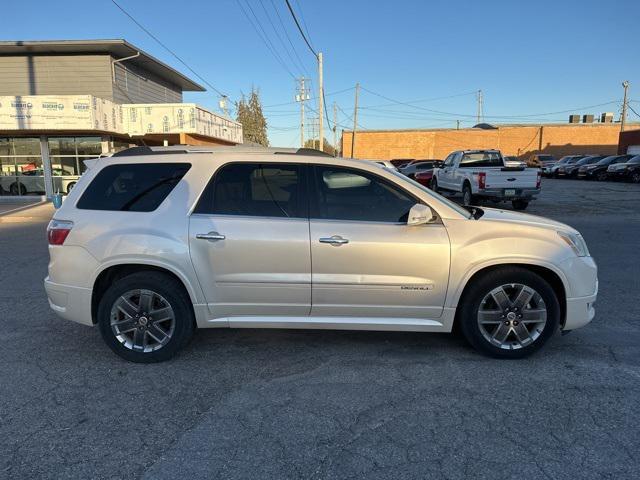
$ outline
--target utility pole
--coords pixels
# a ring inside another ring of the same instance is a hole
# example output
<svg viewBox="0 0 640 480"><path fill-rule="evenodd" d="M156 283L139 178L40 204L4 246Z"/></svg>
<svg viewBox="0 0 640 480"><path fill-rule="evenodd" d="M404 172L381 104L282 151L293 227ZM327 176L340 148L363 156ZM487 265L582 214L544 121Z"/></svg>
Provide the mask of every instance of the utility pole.
<svg viewBox="0 0 640 480"><path fill-rule="evenodd" d="M621 131L624 131L625 129L627 110L628 101L627 98L628 94L629 82L625 80L625 81L621 82L624 89L624 93L622 109L621 118Z"/></svg>
<svg viewBox="0 0 640 480"><path fill-rule="evenodd" d="M459 130L460 128L460 120L456 120L456 129Z"/></svg>
<svg viewBox="0 0 640 480"><path fill-rule="evenodd" d="M221 111L222 111L224 115L229 116L228 106L227 101L228 103L228 97L225 95L221 95L220 99L219 100L219 107Z"/></svg>
<svg viewBox="0 0 640 480"><path fill-rule="evenodd" d="M324 152L324 138L323 127L324 105L323 82L323 56L322 52L318 52L318 69L319 91L319 132L319 150Z"/></svg>
<svg viewBox="0 0 640 480"><path fill-rule="evenodd" d="M334 152L334 157L337 157L338 148L337 137L337 105L335 101L333 103L333 122Z"/></svg>
<svg viewBox="0 0 640 480"><path fill-rule="evenodd" d="M483 118L483 94L482 90L478 90L477 93L477 124L481 123Z"/></svg>
<svg viewBox="0 0 640 480"><path fill-rule="evenodd" d="M356 83L355 90L355 96L354 113L353 117L354 123L352 134L351 145L351 158L354 158L355 141L356 137L357 123L358 99L359 95L359 87L360 89L359 83Z"/></svg>
<svg viewBox="0 0 640 480"><path fill-rule="evenodd" d="M300 111L300 144L301 148L304 148L304 139L305 117L305 109L304 102L310 98L305 88L305 78L303 77L299 79L300 84L298 92L295 97L296 101L300 103L301 110Z"/></svg>

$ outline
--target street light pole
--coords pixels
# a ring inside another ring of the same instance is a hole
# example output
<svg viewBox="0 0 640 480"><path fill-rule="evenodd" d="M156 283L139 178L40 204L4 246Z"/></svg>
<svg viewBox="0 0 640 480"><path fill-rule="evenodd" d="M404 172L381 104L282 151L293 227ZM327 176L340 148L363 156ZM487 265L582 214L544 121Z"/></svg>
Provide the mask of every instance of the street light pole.
<svg viewBox="0 0 640 480"><path fill-rule="evenodd" d="M323 56L322 52L318 52L318 69L319 91L319 150L324 151L323 121L324 109L323 79Z"/></svg>

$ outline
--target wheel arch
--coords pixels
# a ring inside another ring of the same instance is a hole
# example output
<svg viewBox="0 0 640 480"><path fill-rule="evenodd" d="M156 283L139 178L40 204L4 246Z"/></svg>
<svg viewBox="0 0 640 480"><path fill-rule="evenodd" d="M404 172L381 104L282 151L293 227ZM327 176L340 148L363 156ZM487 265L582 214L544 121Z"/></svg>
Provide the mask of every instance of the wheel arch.
<svg viewBox="0 0 640 480"><path fill-rule="evenodd" d="M566 318L566 302L568 287L566 280L562 274L548 265L529 263L508 262L506 263L498 263L482 266L471 271L466 275L463 288L459 289L455 296L451 301L456 307L456 312L460 311L458 307L465 294L474 281L489 272L505 268L521 268L535 273L547 281L556 294L560 305L561 315L560 323L563 328ZM457 317L457 313L454 322L454 327L458 324Z"/></svg>
<svg viewBox="0 0 640 480"><path fill-rule="evenodd" d="M197 303L197 298L195 293L187 281L178 273L167 267L153 264L126 262L107 266L98 273L95 278L93 283L91 299L91 313L92 321L95 325L97 321L97 312L99 303L103 295L112 283L131 274L146 271L163 273L175 279L183 288L192 305Z"/></svg>

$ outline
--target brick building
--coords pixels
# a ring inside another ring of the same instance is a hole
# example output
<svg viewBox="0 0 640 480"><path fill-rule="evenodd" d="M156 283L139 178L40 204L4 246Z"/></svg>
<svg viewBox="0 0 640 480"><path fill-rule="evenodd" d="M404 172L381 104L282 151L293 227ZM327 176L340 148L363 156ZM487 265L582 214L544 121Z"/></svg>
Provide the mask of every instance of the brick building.
<svg viewBox="0 0 640 480"><path fill-rule="evenodd" d="M557 157L569 154L617 154L620 129L620 125L615 123L595 123L591 124L505 125L493 126L485 125L485 128L448 129L400 130L364 130L356 132L355 157L387 160L397 158L444 158L454 150L493 148L500 149L504 155L513 155L525 159L533 153L551 154ZM345 157L351 156L351 131L343 131L342 140L342 152ZM628 129L639 129L640 124L630 124Z"/></svg>

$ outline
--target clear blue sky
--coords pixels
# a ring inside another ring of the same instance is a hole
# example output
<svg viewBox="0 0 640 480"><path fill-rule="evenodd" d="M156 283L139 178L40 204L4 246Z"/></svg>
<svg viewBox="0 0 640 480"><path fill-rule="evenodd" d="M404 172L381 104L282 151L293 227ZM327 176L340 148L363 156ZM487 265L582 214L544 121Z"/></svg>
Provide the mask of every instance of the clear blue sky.
<svg viewBox="0 0 640 480"><path fill-rule="evenodd" d="M347 113L339 113L339 124L352 126L353 86L357 82L372 92L416 106L395 105L363 89L359 104L364 107L358 116L362 128L396 128L453 127L457 118L467 127L475 123L476 103L475 94L452 96L483 89L485 121L509 123L538 120L565 121L568 113L516 118L525 115L560 111L622 99L621 80L631 81L630 98L640 100L640 40L639 33L640 1L458 1L333 1L289 0L309 32L312 45L325 56L325 86L330 118L333 100ZM297 104L278 105L293 101L295 82L262 41L239 6L252 18L251 8L280 56L294 77L304 73L280 25L282 21L308 75L312 76L312 89L317 89L315 60L298 33L283 0L154 1L118 0L120 4L218 89L235 99L255 86L260 89L272 144L294 146L299 140L299 112ZM2 34L4 40L112 38L124 38L190 76L194 76L119 11L109 0L30 1L4 3ZM212 92L185 94L185 99L217 111L217 93ZM613 104L575 111L579 113L619 112L619 105ZM278 37L268 20L272 21L282 38ZM640 114L640 103L631 104ZM632 111L629 119L640 120ZM350 89L334 96L330 93Z"/></svg>

